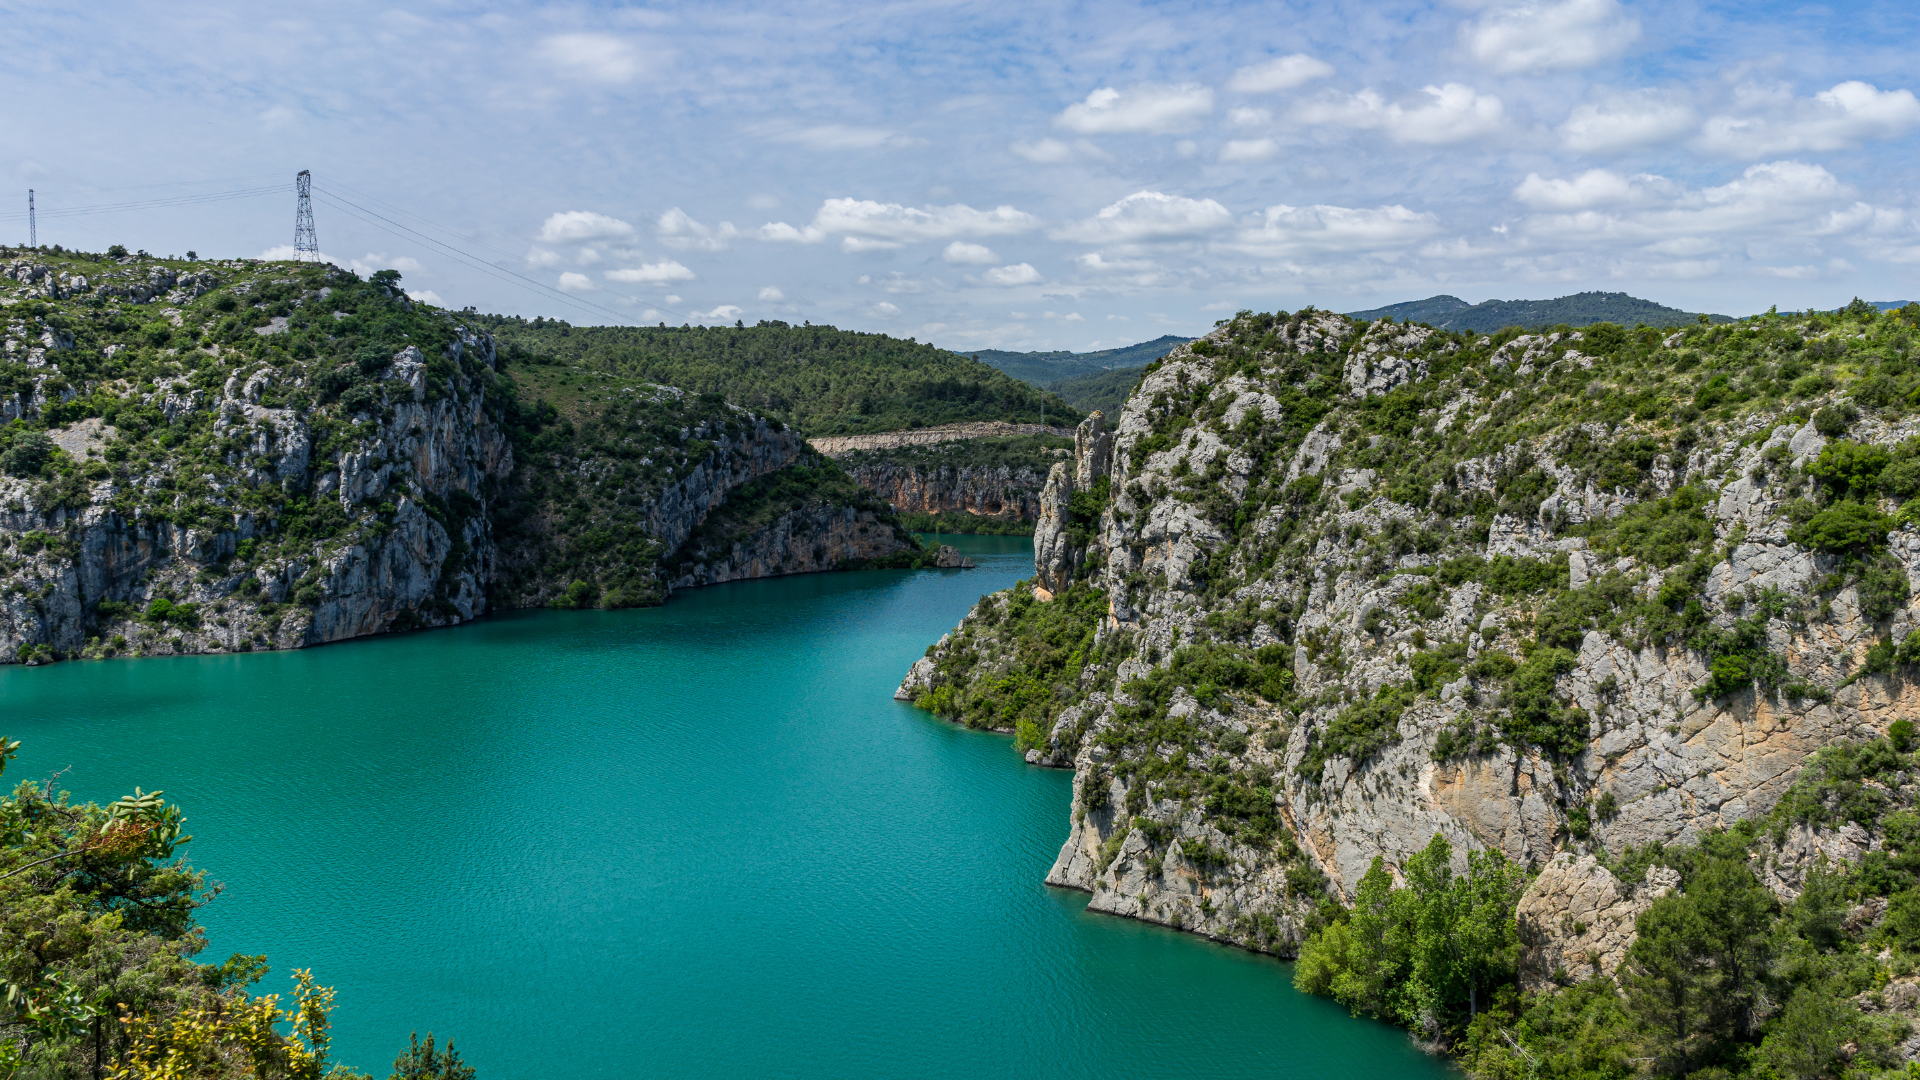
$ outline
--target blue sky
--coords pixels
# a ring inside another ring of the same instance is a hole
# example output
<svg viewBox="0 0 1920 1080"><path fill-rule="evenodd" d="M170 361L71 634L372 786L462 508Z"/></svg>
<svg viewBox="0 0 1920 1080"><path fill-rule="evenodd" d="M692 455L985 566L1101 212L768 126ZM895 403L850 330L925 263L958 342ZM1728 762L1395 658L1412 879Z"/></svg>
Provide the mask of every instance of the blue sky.
<svg viewBox="0 0 1920 1080"><path fill-rule="evenodd" d="M1361 308L1448 292L1473 301L1607 289L1721 313L1920 297L1920 213L1912 183L1920 126L1915 22L1903 5L1634 3L1050 4L975 3L374 6L336 0L323 5L5 4L0 164L17 189L37 188L42 242L254 257L292 242L292 173L314 171L321 250L364 271L391 265L438 303L591 322L811 320L968 348L1093 348L1200 330L1238 309ZM271 194L106 214L59 211L275 185ZM405 225L560 292L528 291L370 215ZM24 240L25 221L0 211L0 234Z"/></svg>

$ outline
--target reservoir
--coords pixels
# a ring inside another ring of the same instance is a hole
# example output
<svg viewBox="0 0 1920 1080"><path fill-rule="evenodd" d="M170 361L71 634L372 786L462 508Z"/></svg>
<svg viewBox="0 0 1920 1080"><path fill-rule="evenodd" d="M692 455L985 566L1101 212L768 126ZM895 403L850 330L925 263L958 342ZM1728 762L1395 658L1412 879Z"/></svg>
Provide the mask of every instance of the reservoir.
<svg viewBox="0 0 1920 1080"><path fill-rule="evenodd" d="M0 734L24 742L8 784L66 769L58 783L79 798L107 801L143 786L182 804L193 840L184 850L226 890L200 912L212 942L200 961L264 952L275 969L255 990L285 994L295 967L338 989L333 1059L384 1078L411 1030L452 1039L482 1080L599 1077L1142 1077L1419 1078L1457 1075L1394 1030L1292 990L1290 965L1154 926L1083 912L1087 897L1041 884L1068 830L1069 773L1025 766L1006 737L958 729L890 699L908 665L985 594L1033 572L1025 538L945 537L980 563L979 570L819 574L682 591L660 609L507 614L472 625L293 652L0 667Z"/></svg>

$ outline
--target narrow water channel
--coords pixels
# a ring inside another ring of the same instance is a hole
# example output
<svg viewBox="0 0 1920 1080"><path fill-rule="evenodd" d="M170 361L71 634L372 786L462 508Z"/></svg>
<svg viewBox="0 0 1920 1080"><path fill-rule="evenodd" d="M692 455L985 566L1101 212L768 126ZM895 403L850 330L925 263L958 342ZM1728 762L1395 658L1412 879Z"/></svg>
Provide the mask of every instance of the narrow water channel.
<svg viewBox="0 0 1920 1080"><path fill-rule="evenodd" d="M383 1077L410 1030L452 1037L483 1080L597 1077L1436 1077L1452 1073L1393 1031L1291 990L1287 965L1155 927L1083 912L1086 897L1040 884L1066 832L1070 776L1021 764L1003 737L958 730L889 699L904 669L981 595L1032 572L1026 539L947 537L973 554L978 570L825 574L691 590L650 611L515 613L467 626L296 652L0 668L0 734L24 741L9 783L66 768L60 784L85 799L160 787L187 809L191 856L227 887L202 913L213 943L203 960L264 951L275 966L260 990L283 992L295 966L337 988L335 1059Z"/></svg>

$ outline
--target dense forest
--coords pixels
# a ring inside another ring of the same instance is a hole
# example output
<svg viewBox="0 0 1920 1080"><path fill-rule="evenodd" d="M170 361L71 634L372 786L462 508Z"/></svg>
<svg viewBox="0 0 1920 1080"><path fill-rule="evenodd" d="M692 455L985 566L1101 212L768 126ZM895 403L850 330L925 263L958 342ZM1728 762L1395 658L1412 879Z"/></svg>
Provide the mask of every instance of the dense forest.
<svg viewBox="0 0 1920 1080"><path fill-rule="evenodd" d="M511 363L521 358L629 379L642 379L705 394L719 394L734 403L787 422L807 436L875 433L969 421L1039 422L1043 409L1049 423L1076 423L1085 415L1058 398L970 358L912 340L812 325L764 321L752 327L581 327L554 320L479 315L476 322L495 333Z"/></svg>
<svg viewBox="0 0 1920 1080"><path fill-rule="evenodd" d="M1172 335L1165 335L1154 340L1116 348L1078 353L1060 350L1023 352L999 350L973 350L968 354L1021 380L1040 386L1049 386L1070 378L1124 368L1137 369L1163 357L1174 347L1193 339Z"/></svg>
<svg viewBox="0 0 1920 1080"><path fill-rule="evenodd" d="M1120 408L1139 381L1144 370L1142 366L1121 368L1076 376L1053 383L1048 388L1075 407L1090 412L1097 410L1116 418Z"/></svg>

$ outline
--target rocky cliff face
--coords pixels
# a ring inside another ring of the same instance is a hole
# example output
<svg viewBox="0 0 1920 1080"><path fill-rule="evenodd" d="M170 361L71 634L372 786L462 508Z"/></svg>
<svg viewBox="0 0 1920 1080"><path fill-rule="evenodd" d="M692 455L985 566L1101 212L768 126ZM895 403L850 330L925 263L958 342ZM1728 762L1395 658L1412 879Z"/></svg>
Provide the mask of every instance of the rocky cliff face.
<svg viewBox="0 0 1920 1080"><path fill-rule="evenodd" d="M88 381L95 387L88 411L104 410L118 425L91 418L52 428L37 451L33 430L16 430L0 492L0 543L9 548L0 614L0 660L37 660L51 655L188 652L300 646L404 627L453 623L481 614L493 551L484 493L513 470L513 455L486 402L495 364L490 339L452 326L434 346L437 365L414 345L363 356L354 373L365 381L357 415L304 395L313 374L284 352L211 343L185 360L158 361L150 384L102 381L99 366L123 350L111 342L92 355L71 345L48 356L23 350L36 387L17 399L24 421L51 421ZM213 270L184 275L169 271L118 288L103 274L89 330L110 336L127 302L191 301L221 280ZM61 298L89 291L82 275L16 273L30 294ZM325 301L335 290L317 280L293 301ZM169 330L187 325L179 309L161 313ZM54 447L60 452L51 465L25 460Z"/></svg>
<svg viewBox="0 0 1920 1080"><path fill-rule="evenodd" d="M1920 707L1894 649L1917 625L1909 600L1920 573L1920 507L1889 516L1920 488L1920 424L1905 403L1909 323L1894 317L1768 319L1672 334L1604 328L1549 336L1453 334L1313 312L1240 317L1152 368L1120 414L1105 469L1086 438L1043 492L1034 582L987 599L912 672L903 694L958 721L1017 714L1028 760L1077 770L1069 836L1048 881L1094 892L1094 907L1287 953L1322 895L1347 898L1376 856L1394 867L1443 833L1456 855L1492 847L1543 873L1530 900L1540 965L1551 972L1576 953L1616 954L1641 901L1559 862L1651 843L1681 842L1771 809L1819 747L1873 737ZM1071 495L1087 473L1103 477L1112 496L1084 545L1068 541ZM1569 903L1594 914L1543 930L1546 912ZM1021 677L1046 681L1050 694L1010 693Z"/></svg>
<svg viewBox="0 0 1920 1080"><path fill-rule="evenodd" d="M180 266L68 256L71 266L0 263L0 412L16 423L0 432L0 662L94 656L287 648L474 619L496 603L657 603L672 587L660 564L745 486L790 469L811 451L786 427L719 400L645 383L621 387L583 432L519 401L490 338L456 316L420 307L384 277L367 282L332 267L243 262ZM858 505L826 502L741 540L740 555L715 560L708 581L829 567L902 549L891 514L848 483Z"/></svg>
<svg viewBox="0 0 1920 1080"><path fill-rule="evenodd" d="M849 476L903 513L964 514L1007 520L1032 521L1038 514L1043 476L1031 467L991 466L976 468L961 466L917 467L911 464L884 462L866 462L847 466Z"/></svg>
<svg viewBox="0 0 1920 1080"><path fill-rule="evenodd" d="M894 526L871 511L843 505L816 505L780 513L771 526L715 549L698 545L684 554L690 560L670 584L675 589L748 579L833 570L850 561L883 559L910 549L895 534Z"/></svg>
<svg viewBox="0 0 1920 1080"><path fill-rule="evenodd" d="M886 435L841 437L836 441L812 440L831 445L830 455L860 484L904 514L971 515L1008 521L1033 521L1040 514L1040 494L1052 465L1070 455L1066 429L1043 429L1035 425L966 425L964 431L956 429L911 431ZM1006 434L998 429L1031 428L1025 433ZM857 439L860 445L840 445Z"/></svg>

